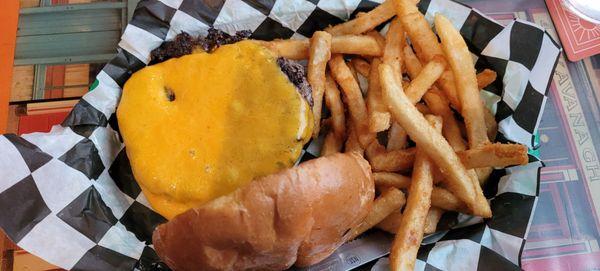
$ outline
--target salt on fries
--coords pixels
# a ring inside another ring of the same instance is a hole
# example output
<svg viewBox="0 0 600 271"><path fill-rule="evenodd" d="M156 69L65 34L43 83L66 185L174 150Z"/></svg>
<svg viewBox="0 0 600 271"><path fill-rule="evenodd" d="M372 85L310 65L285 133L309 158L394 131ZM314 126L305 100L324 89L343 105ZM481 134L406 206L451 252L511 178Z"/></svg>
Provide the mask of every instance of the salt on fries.
<svg viewBox="0 0 600 271"><path fill-rule="evenodd" d="M392 270L413 270L417 252L424 234L433 233L444 212L455 211L487 218L493 214L479 184L486 180L494 168L526 164L528 160L527 149L524 145L493 143L498 127L494 116L483 104L478 92L498 80L495 71L484 69L477 74L465 42L449 20L437 13L434 26L440 40L418 9L414 0L388 0L370 12L357 14L355 19L314 33L309 40L278 40L262 43L277 56L308 61L308 79L313 91L315 124L314 136L324 136L321 156L339 152L355 152L366 156L372 168L376 188L379 194L374 203L372 210L358 226L348 231L344 238L350 240L373 227L396 234L391 251L390 262ZM376 31L376 27L391 20L386 36ZM321 107L323 100L331 116L321 121Z"/></svg>

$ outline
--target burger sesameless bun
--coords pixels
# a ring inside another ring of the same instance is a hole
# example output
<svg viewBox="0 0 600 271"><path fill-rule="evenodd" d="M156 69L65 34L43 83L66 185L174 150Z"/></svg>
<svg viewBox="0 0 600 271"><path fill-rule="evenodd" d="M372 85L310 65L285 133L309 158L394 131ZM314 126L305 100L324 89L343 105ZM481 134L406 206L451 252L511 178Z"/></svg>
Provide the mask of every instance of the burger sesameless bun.
<svg viewBox="0 0 600 271"><path fill-rule="evenodd" d="M333 155L312 160L286 170L257 179L232 193L185 212L157 228L153 235L154 246L158 254L165 263L174 270L284 270L292 265L305 266L319 262L328 256L344 242L344 234L351 228L355 227L368 213L374 198L374 185L371 170L367 161L356 153L346 153Z"/></svg>

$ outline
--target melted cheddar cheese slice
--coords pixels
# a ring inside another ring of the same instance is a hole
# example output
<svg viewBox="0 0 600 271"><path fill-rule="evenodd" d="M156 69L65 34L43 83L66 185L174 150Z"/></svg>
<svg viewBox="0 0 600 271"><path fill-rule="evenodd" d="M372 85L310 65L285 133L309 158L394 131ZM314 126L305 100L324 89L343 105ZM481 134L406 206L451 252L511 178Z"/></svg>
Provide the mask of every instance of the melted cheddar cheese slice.
<svg viewBox="0 0 600 271"><path fill-rule="evenodd" d="M309 106L279 67L275 57L266 49L252 41L244 41L224 46L211 53L196 53L147 67L135 73L126 83L117 112L119 124L134 175L151 205L160 214L169 219L191 208L228 193L258 177L270 174L293 165L301 153L302 146L308 141L312 130L312 114Z"/></svg>

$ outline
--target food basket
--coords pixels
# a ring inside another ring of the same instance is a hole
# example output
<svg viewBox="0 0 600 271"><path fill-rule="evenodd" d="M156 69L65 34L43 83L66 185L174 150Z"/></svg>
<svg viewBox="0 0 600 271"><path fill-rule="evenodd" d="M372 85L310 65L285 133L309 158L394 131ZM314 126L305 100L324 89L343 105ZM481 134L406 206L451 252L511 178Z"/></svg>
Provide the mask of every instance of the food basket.
<svg viewBox="0 0 600 271"><path fill-rule="evenodd" d="M117 54L99 73L90 90L76 105L62 124L54 127L49 133L36 133L19 136L7 134L0 137L0 226L17 245L55 265L72 270L168 270L153 250L151 239L153 229L166 220L151 209L132 173L122 140L115 112L124 83L134 72L149 64L151 51L183 31L195 36L205 34L211 26L231 34L239 30L251 30L254 39L295 38L309 38L313 32L352 18L359 12L369 11L381 3L368 0L141 0L120 41ZM443 13L459 29L472 53L476 69L490 68L498 73L498 79L480 94L499 123L498 141L520 143L536 149L535 136L547 98L547 90L561 49L541 27L519 19L503 26L470 7L448 0L423 0L417 5L431 23L436 12ZM539 192L539 173L543 163L530 154L529 164L494 171L483 190L491 205L493 217L485 220L458 213L446 213L438 225L438 232L426 238L418 253L416 270L520 270L520 257ZM326 260L305 270L349 270L355 268L379 270L387 270L386 255L393 237L378 231L371 231L344 245ZM319 156L320 140L315 140L306 146L301 161Z"/></svg>

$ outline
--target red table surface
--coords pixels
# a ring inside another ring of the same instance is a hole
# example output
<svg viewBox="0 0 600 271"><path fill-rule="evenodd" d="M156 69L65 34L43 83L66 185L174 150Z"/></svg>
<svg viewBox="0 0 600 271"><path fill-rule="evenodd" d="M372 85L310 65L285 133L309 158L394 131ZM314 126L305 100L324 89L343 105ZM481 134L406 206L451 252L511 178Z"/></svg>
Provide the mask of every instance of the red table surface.
<svg viewBox="0 0 600 271"><path fill-rule="evenodd" d="M600 270L600 250L599 246L600 228L598 217L600 210L600 165L598 152L600 148L600 55L570 63L563 54L560 59L548 94L549 98L547 102L538 133L541 146L538 150L539 155L546 165L541 172L540 195L527 237L527 241L522 257L522 267L526 270ZM555 40L559 41L544 0L462 0L462 2L480 10L503 23L518 18L534 22L546 28Z"/></svg>

